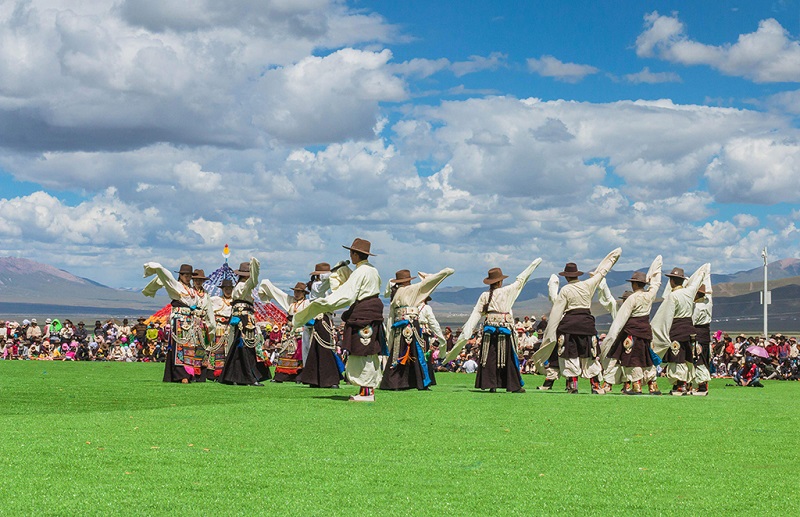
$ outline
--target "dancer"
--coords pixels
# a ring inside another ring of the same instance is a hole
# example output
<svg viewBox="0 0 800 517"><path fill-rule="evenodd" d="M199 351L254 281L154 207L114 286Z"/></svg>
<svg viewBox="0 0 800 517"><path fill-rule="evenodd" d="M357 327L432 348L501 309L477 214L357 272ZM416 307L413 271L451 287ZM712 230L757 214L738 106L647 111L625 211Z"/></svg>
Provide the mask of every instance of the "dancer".
<svg viewBox="0 0 800 517"><path fill-rule="evenodd" d="M224 384L263 386L261 381L269 379L271 375L268 364L259 360L256 348L260 349L263 345L263 336L257 328L255 319L253 291L257 287L260 262L254 257L248 262L242 262L238 270L233 271L238 277L238 282L232 291L232 316L230 322L233 330L229 344L229 349L219 381Z"/></svg>
<svg viewBox="0 0 800 517"><path fill-rule="evenodd" d="M298 329L283 336L281 343L281 349L278 355L273 382L296 382L304 366L303 357L305 325L302 330ZM287 312L290 320L294 318L295 314L307 306L309 302L306 298L309 292L305 283L297 282L293 289L293 298L289 297L287 293L273 285L269 280L265 279L260 284L258 293L261 300L265 302L274 300L277 304Z"/></svg>
<svg viewBox="0 0 800 517"><path fill-rule="evenodd" d="M329 312L318 316L311 322L304 327L304 345L303 370L300 381L312 387L339 388L339 382L342 378L345 369L344 364L336 353L335 340L336 335L333 320L333 313ZM313 300L324 297L332 292L333 278L337 287L341 285L341 275L349 275L351 271L346 267L347 261L341 261L332 270L328 263L318 263L310 275L309 288L310 292L309 299Z"/></svg>
<svg viewBox="0 0 800 517"><path fill-rule="evenodd" d="M597 359L599 355L594 317L590 310L592 297L602 281L621 255L621 248L617 248L607 255L589 278L582 281L578 280L583 274L573 262L567 263L564 270L558 274L567 278L569 283L561 288L551 311L542 346L534 355L535 362L540 366L552 354L552 347L558 345L559 365L562 374L567 380L569 393L578 393L578 376L590 379L593 394L605 394L605 388L600 384L602 369Z"/></svg>
<svg viewBox="0 0 800 517"><path fill-rule="evenodd" d="M485 317L480 355L475 387L495 392L497 388L505 388L508 392L525 393L524 382L521 377L516 349L516 333L513 328L514 322L512 306L531 275L541 262L542 258L536 258L523 272L518 275L513 283L503 287L503 280L509 277L502 274L501 268L491 268L483 282L489 286L489 291L481 294L469 318L463 327L463 332L453 349L449 352L445 361L449 362L456 357L471 336L481 318Z"/></svg>
<svg viewBox="0 0 800 517"><path fill-rule="evenodd" d="M542 385L537 387L538 390L548 391L551 390L554 384L560 378L560 372L558 360L558 348L554 346L546 360L547 365L543 365L544 370L545 380ZM556 274L551 274L548 283L548 296L551 306L555 304L558 294L560 281ZM543 315L540 324L544 330L547 324L547 318ZM541 374L541 372L534 361L534 365ZM569 380L567 382L567 389L569 389L570 385ZM543 342L543 335L539 337Z"/></svg>
<svg viewBox="0 0 800 517"><path fill-rule="evenodd" d="M375 255L370 252L371 242L356 237L350 247L342 246L350 251L350 259L356 266L355 270L339 287L334 289L334 279L330 279L333 292L326 296L311 301L307 307L296 314L292 325L297 328L325 313L329 313L345 307L350 306L341 316L345 324L342 347L349 352L346 368L347 379L350 383L359 386L359 394L349 397L351 401L367 402L374 401L374 389L380 384L381 378L379 355L385 345L385 331L383 327L383 302L379 299L381 280L378 271L367 259Z"/></svg>
<svg viewBox="0 0 800 517"><path fill-rule="evenodd" d="M689 394L688 385L691 380L691 372L689 366L694 354L692 336L696 333L692 320L695 296L710 270L710 264L705 263L687 279L682 268L676 267L666 275L670 280L665 290L663 301L652 321L653 340L652 347L655 353L664 359L666 375L673 385L670 395L681 396Z"/></svg>
<svg viewBox="0 0 800 517"><path fill-rule="evenodd" d="M654 374L653 363L650 352L650 343L652 339L652 331L650 323L650 312L661 284L662 257L659 255L654 259L647 273L634 272L630 279L632 291L618 311L601 348L601 360L607 360L611 365L620 365L627 388L622 392L627 395L642 395L642 380L648 382L649 393L653 395L660 394ZM644 289L649 283L649 290Z"/></svg>
<svg viewBox="0 0 800 517"><path fill-rule="evenodd" d="M169 345L165 363L164 382L177 382L186 383L195 378L195 369L199 370L202 366L205 354L205 345L208 333L214 331L214 320L207 307L198 306L199 297L192 285L193 267L188 264L182 264L178 272L178 281L174 278L171 272L156 262L149 262L144 265L144 277L157 276L141 291L147 296L154 297L159 288L164 287L171 301Z"/></svg>
<svg viewBox="0 0 800 517"><path fill-rule="evenodd" d="M454 269L446 268L435 274L425 275L419 283L412 284L413 277L408 269L397 271L394 279L390 280L391 292L390 314L387 324L387 342L389 349L388 358L379 388L387 390L403 390L413 388L420 390L428 390L432 382L429 365L424 352L419 317L419 307L444 279L453 274Z"/></svg>
<svg viewBox="0 0 800 517"><path fill-rule="evenodd" d="M234 286L232 280L228 279L224 279L221 283L220 288L222 292L222 296L215 296L211 297L211 302L216 324L216 330L211 348L208 355L209 369L206 376L208 380L217 380L221 374L228 351L228 344L231 339L230 333L231 331L230 320L232 316L232 294Z"/></svg>
<svg viewBox="0 0 800 517"><path fill-rule="evenodd" d="M428 367L432 386L436 385L434 354L431 350L434 346L434 342L438 343L438 357L443 359L446 354L447 348L447 340L435 315L432 308L428 303L432 299L429 295L419 307L419 321L422 332L422 337L425 345L424 350L428 359ZM424 278L424 273L418 271L419 278Z"/></svg>
<svg viewBox="0 0 800 517"><path fill-rule="evenodd" d="M215 334L216 320L210 298L204 287L204 282L209 279L205 275L203 269L194 269L192 277L193 288L196 294L196 304L197 310L206 315L207 320L213 323L202 336L203 341L202 345L204 349L203 357L199 367L194 368L193 382L205 382L207 378L207 374L209 363L209 356Z"/></svg>
<svg viewBox="0 0 800 517"><path fill-rule="evenodd" d="M712 296L711 275L709 270L695 297L695 302L693 314L693 323L695 328L696 340L694 355L693 382L698 387L690 392L696 396L708 396L708 383L710 379L711 337L710 328L713 307Z"/></svg>

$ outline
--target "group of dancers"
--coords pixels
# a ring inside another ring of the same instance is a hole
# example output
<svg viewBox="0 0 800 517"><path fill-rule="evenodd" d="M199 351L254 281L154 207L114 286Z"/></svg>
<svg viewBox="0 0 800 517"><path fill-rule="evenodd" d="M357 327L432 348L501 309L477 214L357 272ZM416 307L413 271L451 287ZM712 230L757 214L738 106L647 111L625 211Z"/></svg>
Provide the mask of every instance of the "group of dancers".
<svg viewBox="0 0 800 517"><path fill-rule="evenodd" d="M272 377L262 334L256 325L253 293L263 302L274 302L287 312L293 330L276 363L274 382L297 381L314 387L337 388L342 379L360 388L350 401L375 401L375 388L391 390L427 389L436 384L434 368L425 352L434 340L444 352L447 342L429 304L433 292L454 270L448 267L434 274L418 273L418 278L405 269L396 272L383 294L391 301L385 318L380 275L371 262L371 242L357 237L347 249L350 256L332 267L327 263L317 263L306 282L301 282L283 291L266 278L259 282L259 261L253 257L234 271L239 281L223 280L221 296L208 296L203 287L204 271L182 264L175 279L172 272L155 262L144 264L144 277L155 276L142 292L150 297L163 287L171 298L170 343L164 372L164 382L200 382L213 379L225 384L261 386ZM542 343L532 359L546 378L539 390L551 390L556 380L563 375L569 393L578 393L578 377L590 379L592 394L609 393L614 385L623 385L622 394L640 395L645 382L651 395L659 395L656 366L662 363L674 395L707 395L709 378L711 301L710 264L705 264L687 279L681 267L670 270L662 304L650 322L650 313L661 284L662 258L656 256L647 273L635 272L618 307L604 279L621 255L621 248L614 250L586 277L572 261L547 283L552 308ZM492 391L526 392L520 371L512 306L542 258L537 258L507 286L501 268L491 268L483 281L489 289L480 296L458 339L443 361L453 361L477 330L480 337L476 388ZM596 293L600 303L614 318L605 340L599 342L591 306ZM344 309L341 347L348 357L344 364L337 353L334 312ZM559 289L559 275L568 282Z"/></svg>

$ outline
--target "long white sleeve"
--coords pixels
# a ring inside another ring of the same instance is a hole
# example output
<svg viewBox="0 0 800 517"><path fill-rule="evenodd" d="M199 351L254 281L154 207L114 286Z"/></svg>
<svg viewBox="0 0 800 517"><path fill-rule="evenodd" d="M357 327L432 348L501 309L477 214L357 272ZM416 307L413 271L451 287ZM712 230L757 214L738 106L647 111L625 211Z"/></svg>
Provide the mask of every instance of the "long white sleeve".
<svg viewBox="0 0 800 517"><path fill-rule="evenodd" d="M551 305L555 303L558 294L560 283L559 277L555 274L551 274L547 284L548 290L548 297Z"/></svg>
<svg viewBox="0 0 800 517"><path fill-rule="evenodd" d="M616 315L617 311L617 306L616 301L608 286L605 278L603 278L598 287L598 301L611 315L613 319Z"/></svg>
<svg viewBox="0 0 800 517"><path fill-rule="evenodd" d="M259 285L258 295L262 302L266 303L270 301L275 301L283 310L288 312L290 304L291 304L293 299L290 298L287 293L277 287L268 279L263 279Z"/></svg>

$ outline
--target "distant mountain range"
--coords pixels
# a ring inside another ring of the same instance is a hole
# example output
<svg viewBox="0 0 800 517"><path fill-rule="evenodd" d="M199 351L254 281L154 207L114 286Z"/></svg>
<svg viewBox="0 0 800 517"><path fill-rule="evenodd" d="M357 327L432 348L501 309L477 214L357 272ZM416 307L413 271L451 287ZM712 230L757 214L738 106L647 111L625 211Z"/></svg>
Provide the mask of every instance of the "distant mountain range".
<svg viewBox="0 0 800 517"><path fill-rule="evenodd" d="M149 299L137 291L115 289L85 278L78 277L64 270L23 258L0 257L0 315L14 316L23 315L48 315L55 316L92 315L97 317L108 316L151 314L166 303L166 298Z"/></svg>
<svg viewBox="0 0 800 517"><path fill-rule="evenodd" d="M142 296L138 289L115 289L51 266L22 258L0 257L0 317L34 315L66 316L87 315L98 317L120 317L153 313L169 301L163 295L153 299ZM721 325L739 330L760 329L763 313L759 293L763 287L763 267L730 274L712 274L714 293L714 319ZM768 264L769 279L773 302L770 308L770 325L778 325L787 330L800 330L800 322L796 321L800 313L800 259L784 259ZM443 321L464 322L485 287L442 287L434 293L432 305ZM547 295L547 278L534 278L527 283L515 305L515 315L539 315L549 313L550 305ZM634 271L611 271L606 279L616 297L630 286L627 281ZM595 312L600 327L609 326L610 318L597 306Z"/></svg>

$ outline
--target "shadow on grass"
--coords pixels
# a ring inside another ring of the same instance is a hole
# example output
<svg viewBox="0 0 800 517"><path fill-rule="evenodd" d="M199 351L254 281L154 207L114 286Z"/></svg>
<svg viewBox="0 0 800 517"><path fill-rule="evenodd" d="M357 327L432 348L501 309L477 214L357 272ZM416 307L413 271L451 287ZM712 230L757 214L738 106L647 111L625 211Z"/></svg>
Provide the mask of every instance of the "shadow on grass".
<svg viewBox="0 0 800 517"><path fill-rule="evenodd" d="M334 401L348 401L350 396L346 395L331 395L329 396L315 396L310 398L317 399L324 399Z"/></svg>

